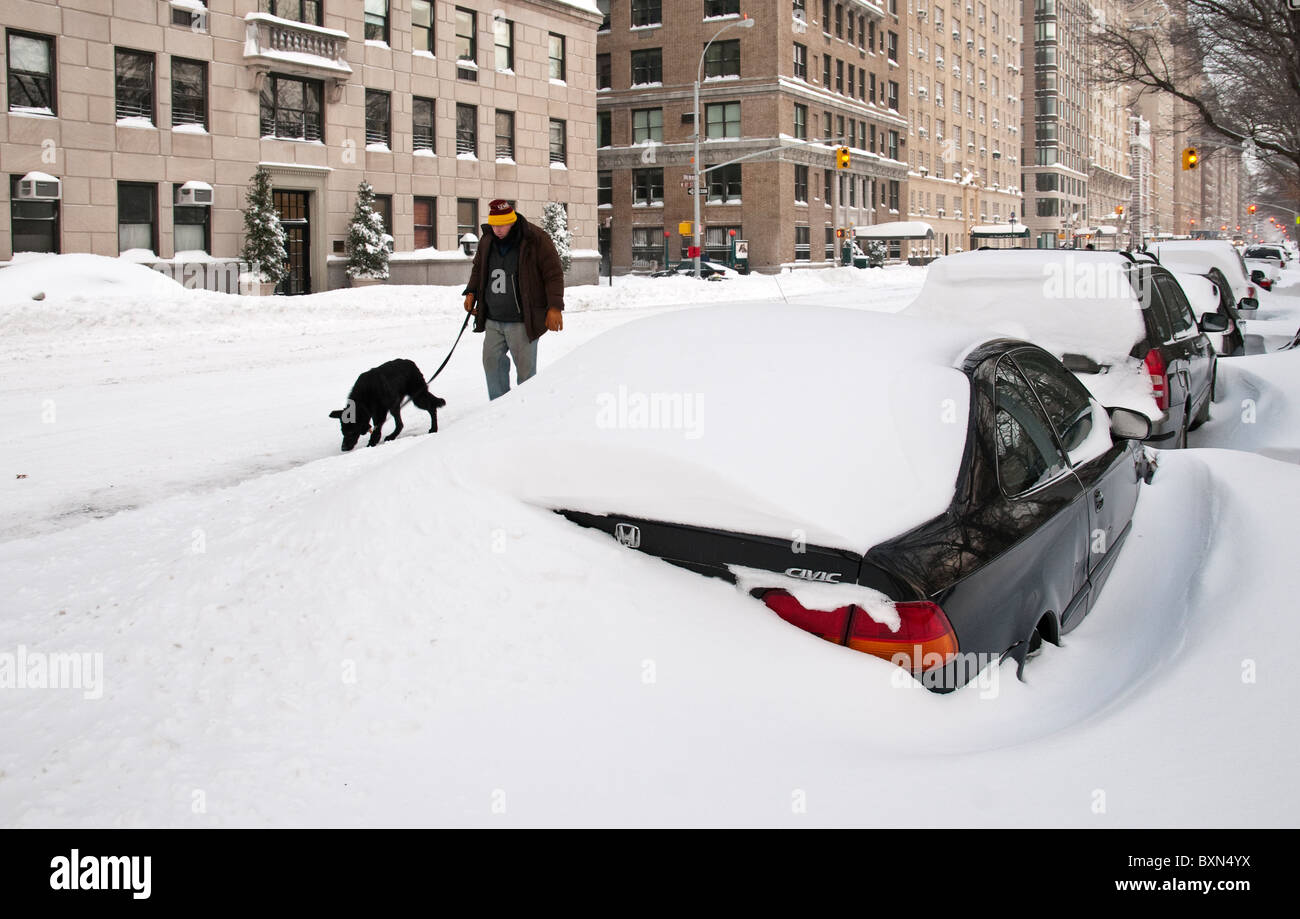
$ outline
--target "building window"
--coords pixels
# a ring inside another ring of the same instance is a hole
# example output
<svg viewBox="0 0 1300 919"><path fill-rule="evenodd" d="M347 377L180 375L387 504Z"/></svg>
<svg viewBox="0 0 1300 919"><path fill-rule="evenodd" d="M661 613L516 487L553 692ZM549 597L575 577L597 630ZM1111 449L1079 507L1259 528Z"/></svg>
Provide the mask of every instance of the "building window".
<svg viewBox="0 0 1300 919"><path fill-rule="evenodd" d="M731 240L743 238L743 232L741 226L710 226L705 228L704 241L704 257L711 261L725 264L730 261L731 249Z"/></svg>
<svg viewBox="0 0 1300 919"><path fill-rule="evenodd" d="M390 114L390 95L386 92L367 89L365 94L366 144L391 147Z"/></svg>
<svg viewBox="0 0 1300 919"><path fill-rule="evenodd" d="M412 25L413 51L419 51L433 53L435 33L432 0L412 0Z"/></svg>
<svg viewBox="0 0 1300 919"><path fill-rule="evenodd" d="M890 159L897 160L899 149L899 132L891 129L888 133L887 154Z"/></svg>
<svg viewBox="0 0 1300 919"><path fill-rule="evenodd" d="M456 151L458 156L462 155L477 156L477 110L475 105L457 104L456 123Z"/></svg>
<svg viewBox="0 0 1300 919"><path fill-rule="evenodd" d="M632 114L633 134L633 143L637 144L649 141L663 143L663 118L662 109L649 109L633 110Z"/></svg>
<svg viewBox="0 0 1300 919"><path fill-rule="evenodd" d="M261 0L260 10L284 19L320 26L322 22L322 5L320 0Z"/></svg>
<svg viewBox="0 0 1300 919"><path fill-rule="evenodd" d="M887 54L888 60L897 63L898 59L898 34L889 30L887 44Z"/></svg>
<svg viewBox="0 0 1300 919"><path fill-rule="evenodd" d="M807 121L808 113L806 105L796 103L794 106L794 128L793 135L796 139L807 140Z"/></svg>
<svg viewBox="0 0 1300 919"><path fill-rule="evenodd" d="M435 148L434 141L434 100L426 98L416 97L413 100L413 149L433 152Z"/></svg>
<svg viewBox="0 0 1300 919"><path fill-rule="evenodd" d="M833 261L835 257L834 254L835 243L834 228L828 224L824 229L824 259L828 261Z"/></svg>
<svg viewBox="0 0 1300 919"><path fill-rule="evenodd" d="M597 199L598 206L612 206L613 202L613 186L612 171L599 171L597 178Z"/></svg>
<svg viewBox="0 0 1300 919"><path fill-rule="evenodd" d="M794 199L796 203L801 203L806 204L808 201L808 191L809 167L805 165L795 165L794 170Z"/></svg>
<svg viewBox="0 0 1300 919"><path fill-rule="evenodd" d="M476 239L480 236L480 228L478 218L478 203L476 199L457 198L457 244L467 233Z"/></svg>
<svg viewBox="0 0 1300 919"><path fill-rule="evenodd" d="M391 253L393 247L392 196L376 194L374 198L374 210L382 219L383 232L388 236L387 246Z"/></svg>
<svg viewBox="0 0 1300 919"><path fill-rule="evenodd" d="M432 197L414 197L414 249L435 248L437 239L436 228L436 199Z"/></svg>
<svg viewBox="0 0 1300 919"><path fill-rule="evenodd" d="M887 102L890 109L897 111L899 107L899 85L897 81L888 81L888 97Z"/></svg>
<svg viewBox="0 0 1300 919"><path fill-rule="evenodd" d="M116 119L143 118L154 123L154 54L116 48L115 61Z"/></svg>
<svg viewBox="0 0 1300 919"><path fill-rule="evenodd" d="M739 0L705 0L705 17L712 17L739 14Z"/></svg>
<svg viewBox="0 0 1300 919"><path fill-rule="evenodd" d="M633 188L633 204L645 206L663 203L663 168L650 168L648 169L636 169L632 170Z"/></svg>
<svg viewBox="0 0 1300 919"><path fill-rule="evenodd" d="M513 46L514 42L513 27L513 22L504 18L493 18L494 28L495 68L499 71L513 70Z"/></svg>
<svg viewBox="0 0 1300 919"><path fill-rule="evenodd" d="M56 98L54 78L54 40L44 36L9 31L7 35L8 91L8 111L56 115Z"/></svg>
<svg viewBox="0 0 1300 919"><path fill-rule="evenodd" d="M509 111L497 110L495 116L495 155L497 159L514 159L515 153L515 142L514 138L515 118L514 113Z"/></svg>
<svg viewBox="0 0 1300 919"><path fill-rule="evenodd" d="M171 62L171 126L193 125L207 129L207 93L206 89L207 67L206 62L194 61L172 57Z"/></svg>
<svg viewBox="0 0 1300 919"><path fill-rule="evenodd" d="M794 257L796 261L810 261L810 228L807 226L795 226L795 244Z"/></svg>
<svg viewBox="0 0 1300 919"><path fill-rule="evenodd" d="M612 75L611 58L610 54L597 54L596 67L596 89L607 89L612 88Z"/></svg>
<svg viewBox="0 0 1300 919"><path fill-rule="evenodd" d="M320 141L322 136L322 90L320 82L268 74L264 81L260 96L261 129L262 135L286 139Z"/></svg>
<svg viewBox="0 0 1300 919"><path fill-rule="evenodd" d="M823 33L829 36L831 28L831 13L830 0L822 0L822 7L821 22Z"/></svg>
<svg viewBox="0 0 1300 919"><path fill-rule="evenodd" d="M737 203L741 202L742 182L742 169L740 163L734 163L717 168L706 166L707 198L707 203Z"/></svg>
<svg viewBox="0 0 1300 919"><path fill-rule="evenodd" d="M364 9L364 39L369 40L388 42L388 0L365 0Z"/></svg>
<svg viewBox="0 0 1300 919"><path fill-rule="evenodd" d="M651 84L662 82L662 50L658 48L650 49L635 50L631 52L631 81L633 85Z"/></svg>
<svg viewBox="0 0 1300 919"><path fill-rule="evenodd" d="M729 40L712 43L705 53L705 62L704 73L706 78L714 78L740 75L740 40Z"/></svg>
<svg viewBox="0 0 1300 919"><path fill-rule="evenodd" d="M476 52L476 13L456 6L455 11L455 48L457 60L477 63Z"/></svg>
<svg viewBox="0 0 1300 919"><path fill-rule="evenodd" d="M837 3L834 9L834 30L836 37L843 38L843 6Z"/></svg>
<svg viewBox="0 0 1300 919"><path fill-rule="evenodd" d="M553 33L548 33L548 60L549 76L550 80L562 81L566 80L566 41L564 36Z"/></svg>
<svg viewBox="0 0 1300 919"><path fill-rule="evenodd" d="M898 211L899 203L900 183L896 180L890 180L888 188L888 204L890 209L894 211Z"/></svg>
<svg viewBox="0 0 1300 919"><path fill-rule="evenodd" d="M806 80L807 78L807 50L806 46L798 43L794 43L794 66L793 73L796 78Z"/></svg>
<svg viewBox="0 0 1300 919"><path fill-rule="evenodd" d="M705 136L710 139L725 138L737 138L741 136L740 129L740 102L735 102L707 104L705 111L706 129Z"/></svg>
<svg viewBox="0 0 1300 919"><path fill-rule="evenodd" d="M637 268L646 268L661 267L664 257L664 237L662 227L633 227L631 244L632 267Z"/></svg>
<svg viewBox="0 0 1300 919"><path fill-rule="evenodd" d="M182 252L197 252L210 253L210 217L211 207L173 204L174 252L178 254ZM180 185L173 185L173 201L179 194Z"/></svg>
<svg viewBox="0 0 1300 919"><path fill-rule="evenodd" d="M662 20L661 9L661 0L631 0L631 23L633 27L661 24Z"/></svg>
<svg viewBox="0 0 1300 919"><path fill-rule="evenodd" d="M157 253L156 185L152 184L118 182L118 214L119 254L131 250L146 250L152 253Z"/></svg>
<svg viewBox="0 0 1300 919"><path fill-rule="evenodd" d="M829 208L832 197L832 171L828 169L823 171L823 205Z"/></svg>
<svg viewBox="0 0 1300 919"><path fill-rule="evenodd" d="M612 145L612 115L610 111L597 112L597 144L598 148L608 147Z"/></svg>
<svg viewBox="0 0 1300 919"><path fill-rule="evenodd" d="M550 151L550 164L555 165L567 165L567 133L566 122L562 120L551 119L549 123Z"/></svg>
<svg viewBox="0 0 1300 919"><path fill-rule="evenodd" d="M598 29L599 32L606 32L610 30L611 26L610 13L612 0L596 0L596 4L598 11L602 14L603 18L602 22Z"/></svg>
<svg viewBox="0 0 1300 919"><path fill-rule="evenodd" d="M60 250L59 217L60 202L56 200L31 201L18 198L20 175L11 175L10 182L12 253L35 252L57 254Z"/></svg>
<svg viewBox="0 0 1300 919"><path fill-rule="evenodd" d="M831 85L831 64L832 58L828 55L823 55L823 75L822 82L825 87L829 89Z"/></svg>
<svg viewBox="0 0 1300 919"><path fill-rule="evenodd" d="M835 91L842 94L844 90L844 70L843 61L837 59L835 62Z"/></svg>

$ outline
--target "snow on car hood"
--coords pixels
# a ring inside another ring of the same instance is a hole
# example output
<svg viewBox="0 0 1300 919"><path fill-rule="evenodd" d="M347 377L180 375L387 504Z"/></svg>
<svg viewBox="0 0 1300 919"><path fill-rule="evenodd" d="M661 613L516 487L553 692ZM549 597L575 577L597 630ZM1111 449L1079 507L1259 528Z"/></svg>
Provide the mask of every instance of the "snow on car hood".
<svg viewBox="0 0 1300 919"><path fill-rule="evenodd" d="M771 305L722 305L674 312L626 324L594 339L498 402L439 446L464 453L448 459L458 469L473 470L496 486L541 507L654 519L786 539L862 552L945 511L952 497L966 436L970 384L955 362L981 335L975 330L853 310Z"/></svg>
<svg viewBox="0 0 1300 919"><path fill-rule="evenodd" d="M946 256L934 262L917 299L905 311L908 315L939 320L968 322L1037 344L1060 358L1065 353L1083 354L1100 364L1117 365L1127 363L1132 346L1146 335L1139 300L1127 278L1128 260L1114 253L1017 250L977 251Z"/></svg>

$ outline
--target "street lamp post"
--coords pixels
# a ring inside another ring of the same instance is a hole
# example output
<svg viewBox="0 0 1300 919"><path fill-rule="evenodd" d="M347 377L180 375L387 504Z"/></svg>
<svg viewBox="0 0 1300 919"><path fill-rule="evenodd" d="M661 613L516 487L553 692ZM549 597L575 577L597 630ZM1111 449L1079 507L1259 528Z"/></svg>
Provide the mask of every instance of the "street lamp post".
<svg viewBox="0 0 1300 919"><path fill-rule="evenodd" d="M702 242L701 233L700 182L701 178L700 163L700 89L703 77L703 65L706 54L713 41L726 30L732 27L752 28L755 21L746 17L732 21L718 30L705 46L702 52L697 70L697 79L694 84L694 136L693 165L694 179L693 183L694 213L693 235L695 252L694 260L694 278L699 279L701 275L700 255Z"/></svg>

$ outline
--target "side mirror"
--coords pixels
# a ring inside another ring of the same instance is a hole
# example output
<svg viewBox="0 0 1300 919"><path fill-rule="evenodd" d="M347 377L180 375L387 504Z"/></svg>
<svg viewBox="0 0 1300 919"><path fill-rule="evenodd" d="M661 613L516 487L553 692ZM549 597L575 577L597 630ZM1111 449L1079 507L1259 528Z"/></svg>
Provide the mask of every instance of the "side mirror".
<svg viewBox="0 0 1300 919"><path fill-rule="evenodd" d="M1087 356L1073 353L1064 353L1062 357L1062 366L1074 373L1100 374L1102 366Z"/></svg>
<svg viewBox="0 0 1300 919"><path fill-rule="evenodd" d="M1227 332L1228 328L1228 319L1225 317L1216 313L1205 313L1200 320L1199 327L1202 332L1217 333Z"/></svg>
<svg viewBox="0 0 1300 919"><path fill-rule="evenodd" d="M1263 270L1256 269L1251 271L1251 281L1258 284L1259 283L1266 280L1266 276Z"/></svg>
<svg viewBox="0 0 1300 919"><path fill-rule="evenodd" d="M1151 435L1151 422L1147 416L1133 410L1122 408L1106 408L1110 419L1112 436L1119 439L1130 440L1145 440Z"/></svg>
<svg viewBox="0 0 1300 919"><path fill-rule="evenodd" d="M1257 298L1248 297L1240 299L1238 306L1238 310L1251 311L1258 310L1259 306Z"/></svg>

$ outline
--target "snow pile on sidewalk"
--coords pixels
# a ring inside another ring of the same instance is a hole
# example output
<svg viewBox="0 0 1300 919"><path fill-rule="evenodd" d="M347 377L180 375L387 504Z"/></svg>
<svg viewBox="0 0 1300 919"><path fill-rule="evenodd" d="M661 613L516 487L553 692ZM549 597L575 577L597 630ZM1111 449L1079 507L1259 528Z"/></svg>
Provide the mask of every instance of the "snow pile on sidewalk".
<svg viewBox="0 0 1300 919"><path fill-rule="evenodd" d="M1254 452L1291 463L1300 463L1300 353L1300 349L1263 355L1219 359L1216 400L1212 407L1210 420L1201 428L1189 434L1190 446L1226 447Z"/></svg>

